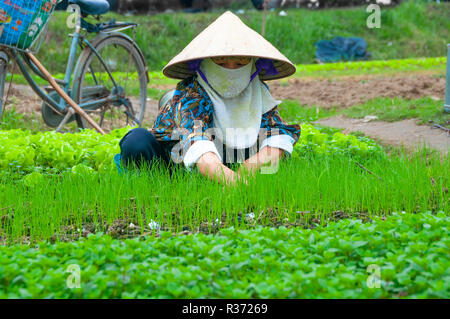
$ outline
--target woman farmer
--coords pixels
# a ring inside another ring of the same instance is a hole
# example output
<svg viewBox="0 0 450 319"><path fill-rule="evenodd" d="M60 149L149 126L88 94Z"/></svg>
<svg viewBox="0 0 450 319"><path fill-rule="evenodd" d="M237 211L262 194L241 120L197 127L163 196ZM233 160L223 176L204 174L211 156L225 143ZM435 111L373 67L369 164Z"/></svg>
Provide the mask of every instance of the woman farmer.
<svg viewBox="0 0 450 319"><path fill-rule="evenodd" d="M122 162L126 164L135 164L138 168L143 162L150 163L161 161L168 164L177 163L185 166L188 170L197 169L202 175L226 184L233 184L247 172L253 173L267 163L277 164L283 156L292 154L294 144L298 141L301 130L300 125L287 125L281 118L277 109L279 102L271 96L268 86L262 81L282 78L292 75L295 71L294 65L274 47L260 35L248 27L236 16L228 11L221 16L201 33L178 55L163 69L163 73L170 78L183 79L178 84L172 98L160 108L153 128L149 130L138 128L130 131L120 142ZM243 163L236 173L231 168L231 163Z"/></svg>

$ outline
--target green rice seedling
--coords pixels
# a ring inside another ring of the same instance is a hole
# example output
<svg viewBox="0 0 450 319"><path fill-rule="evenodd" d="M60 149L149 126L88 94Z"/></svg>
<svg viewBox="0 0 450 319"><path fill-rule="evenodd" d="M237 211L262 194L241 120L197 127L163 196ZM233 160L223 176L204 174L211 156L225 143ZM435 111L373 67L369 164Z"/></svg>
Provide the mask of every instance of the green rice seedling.
<svg viewBox="0 0 450 319"><path fill-rule="evenodd" d="M248 186L240 183L233 187L224 187L201 176L198 171L187 172L179 168L170 173L166 168L156 166L119 175L116 169L106 170L100 173L87 171L79 173L70 171L56 175L34 175L24 180L1 179L0 206L0 241L37 241L45 239L61 240L67 237L73 239L98 231L109 233L120 238L135 233L128 227L132 223L139 226L141 234L158 232L147 226L152 222L159 223L161 230L177 233L186 230L194 232L214 232L219 228L233 226L237 228L250 229L257 225L299 227L313 227L326 224L330 220L353 217L369 220L374 217L403 211L410 213L441 210L447 212L450 206L448 190L450 161L447 157L424 148L408 155L404 149L385 158L367 158L363 164L348 156L311 154L282 160L275 174L257 174L253 177L248 177Z"/></svg>

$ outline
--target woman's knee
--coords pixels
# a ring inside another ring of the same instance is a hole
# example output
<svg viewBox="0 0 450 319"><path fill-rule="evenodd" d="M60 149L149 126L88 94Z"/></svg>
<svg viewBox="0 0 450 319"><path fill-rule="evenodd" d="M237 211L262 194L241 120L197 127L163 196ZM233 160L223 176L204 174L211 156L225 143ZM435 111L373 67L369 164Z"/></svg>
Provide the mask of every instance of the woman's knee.
<svg viewBox="0 0 450 319"><path fill-rule="evenodd" d="M145 129L141 128L137 128L128 132L122 139L119 144L120 145L122 158L126 164L131 161L141 160L139 159L143 158L147 160L151 160L153 150L152 146L155 141L154 135Z"/></svg>
<svg viewBox="0 0 450 319"><path fill-rule="evenodd" d="M143 128L137 128L128 132L122 139L119 144L122 152L134 152L132 153L145 151L153 146L156 140L152 133L147 130Z"/></svg>
<svg viewBox="0 0 450 319"><path fill-rule="evenodd" d="M142 128L136 128L127 133L124 137L120 142L121 154L123 160L125 164L129 164L135 162L139 167L142 161L149 163L153 162L156 158L161 158L165 161L167 161L166 157L160 144L153 134L147 130Z"/></svg>

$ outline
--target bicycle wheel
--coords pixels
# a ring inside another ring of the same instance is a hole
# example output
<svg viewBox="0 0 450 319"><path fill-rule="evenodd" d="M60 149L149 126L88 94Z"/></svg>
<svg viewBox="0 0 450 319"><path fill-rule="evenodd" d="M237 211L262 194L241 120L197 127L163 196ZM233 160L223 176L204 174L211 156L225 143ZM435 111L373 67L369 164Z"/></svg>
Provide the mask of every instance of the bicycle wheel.
<svg viewBox="0 0 450 319"><path fill-rule="evenodd" d="M0 123L3 117L3 108L4 108L3 103L4 97L3 99L4 94L4 90L6 81L6 77L8 70L9 57L8 56L5 52L1 51L0 52Z"/></svg>
<svg viewBox="0 0 450 319"><path fill-rule="evenodd" d="M75 100L78 104L96 101L104 101L93 106L82 107L104 131L108 132L128 125L141 127L146 108L148 76L146 64L141 53L134 42L125 35L118 33L104 35L93 43L102 60L90 49L86 48L80 57L75 77L73 89ZM82 128L92 128L82 116L76 115L78 126ZM112 75L107 72L108 68Z"/></svg>

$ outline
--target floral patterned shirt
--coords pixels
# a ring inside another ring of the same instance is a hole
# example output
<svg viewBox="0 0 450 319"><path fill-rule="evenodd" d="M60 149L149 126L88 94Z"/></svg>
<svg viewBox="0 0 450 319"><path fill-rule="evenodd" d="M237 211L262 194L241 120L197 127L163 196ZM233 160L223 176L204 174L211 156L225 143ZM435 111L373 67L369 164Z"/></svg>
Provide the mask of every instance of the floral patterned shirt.
<svg viewBox="0 0 450 319"><path fill-rule="evenodd" d="M221 157L217 152L211 142L216 140L211 133L214 126L214 109L212 101L197 80L197 74L178 82L173 98L160 108L153 127L150 131L159 142L167 142L172 148L172 158L173 160L175 152L179 162L183 161L188 168L204 153L208 151L212 151ZM259 149L265 146L278 147L290 154L294 145L298 142L301 131L300 125L289 125L283 121L276 106L273 109L262 115L261 124L260 138L265 138ZM269 87L263 82L267 88ZM198 149L194 152L194 148Z"/></svg>

